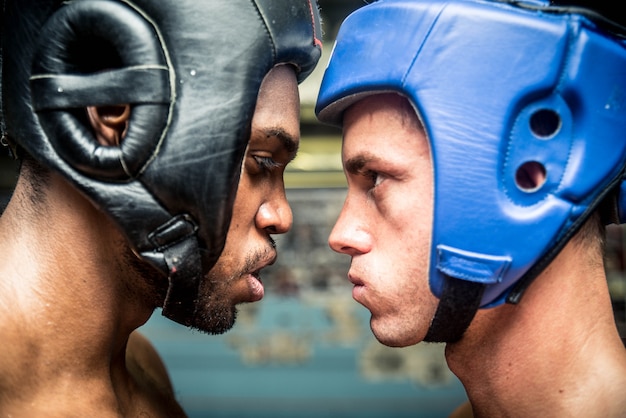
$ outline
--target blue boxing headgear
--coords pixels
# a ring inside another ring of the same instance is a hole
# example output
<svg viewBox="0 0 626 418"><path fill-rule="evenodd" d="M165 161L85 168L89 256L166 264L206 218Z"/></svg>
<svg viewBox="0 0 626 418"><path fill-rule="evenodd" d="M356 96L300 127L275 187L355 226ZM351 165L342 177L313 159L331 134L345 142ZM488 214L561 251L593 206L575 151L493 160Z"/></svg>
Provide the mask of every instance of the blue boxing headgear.
<svg viewBox="0 0 626 418"><path fill-rule="evenodd" d="M624 29L586 9L549 6L547 1L514 2L482 0L382 0L355 11L343 24L321 87L316 110L320 121L341 126L343 110L365 95L394 91L407 97L419 113L431 145L434 171L434 211L429 278L431 290L441 300L427 339L443 341L458 340L479 307L492 307L507 302L516 303L527 286L556 255L603 200L623 185L626 156L626 42L617 32ZM545 183L530 187L525 184L524 174L529 168L545 172Z"/></svg>
<svg viewBox="0 0 626 418"><path fill-rule="evenodd" d="M2 0L2 133L44 166L59 172L114 220L139 256L162 273L167 294L163 303L163 315L189 326L194 316L200 282L219 257L224 247L259 88L266 74L278 64L293 64L300 82L311 73L321 55L320 24L316 0ZM120 146L100 146L85 116L85 107L130 104L131 112L126 135Z"/></svg>

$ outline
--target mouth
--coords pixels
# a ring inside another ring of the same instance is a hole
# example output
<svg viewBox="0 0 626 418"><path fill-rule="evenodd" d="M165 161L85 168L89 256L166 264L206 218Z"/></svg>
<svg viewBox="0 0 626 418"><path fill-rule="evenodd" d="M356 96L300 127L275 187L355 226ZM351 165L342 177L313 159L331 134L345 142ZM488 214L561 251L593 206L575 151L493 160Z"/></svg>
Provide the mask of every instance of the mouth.
<svg viewBox="0 0 626 418"><path fill-rule="evenodd" d="M277 255L275 251L266 259L262 261L257 267L256 269L248 273L247 279L248 285L251 295L251 301L254 302L262 299L264 295L264 288L263 283L261 277L261 270L266 267L272 265L276 261Z"/></svg>
<svg viewBox="0 0 626 418"><path fill-rule="evenodd" d="M361 279L354 275L349 272L348 274L348 278L350 282L356 286L364 286L364 282Z"/></svg>
<svg viewBox="0 0 626 418"><path fill-rule="evenodd" d="M260 275L261 271L259 270L261 269L254 271L250 273L251 276L257 280L262 283L262 281Z"/></svg>
<svg viewBox="0 0 626 418"><path fill-rule="evenodd" d="M260 277L260 273L258 270L248 274L247 279L248 288L250 292L250 297L249 301L254 302L258 301L262 299L264 295L264 287L262 281Z"/></svg>
<svg viewBox="0 0 626 418"><path fill-rule="evenodd" d="M352 292L352 298L359 303L365 306L365 296L366 290L365 283L357 276L350 272L349 271L348 276L349 281L354 285Z"/></svg>

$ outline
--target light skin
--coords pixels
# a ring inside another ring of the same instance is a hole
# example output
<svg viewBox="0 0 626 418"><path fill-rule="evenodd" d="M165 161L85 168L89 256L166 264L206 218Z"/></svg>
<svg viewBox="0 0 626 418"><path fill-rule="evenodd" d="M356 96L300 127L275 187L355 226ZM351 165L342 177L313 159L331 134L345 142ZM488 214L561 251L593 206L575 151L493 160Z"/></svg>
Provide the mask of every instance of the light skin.
<svg viewBox="0 0 626 418"><path fill-rule="evenodd" d="M33 206L33 187L20 175L11 201L0 219L0 340L12 342L4 345L0 360L0 410L3 416L83 417L154 416L174 417L184 415L174 396L167 372L154 348L135 329L146 322L162 298L161 277L133 255L114 224L60 176L52 173L37 206ZM291 212L285 199L282 175L285 166L295 155L299 138L299 114L297 86L294 69L281 65L267 76L259 96L252 124L252 135L246 154L224 253L202 287L232 313L235 304L256 301L263 296L262 286L256 277L258 270L272 261L276 253L269 241L270 234L287 232L291 224ZM124 122L117 119L125 112L110 108L89 110L90 116L118 134L94 126L101 141L123 141ZM208 316L214 315L206 299L201 299ZM113 118L115 123L107 123L107 117ZM253 260L246 268L245 259Z"/></svg>
<svg viewBox="0 0 626 418"><path fill-rule="evenodd" d="M458 343L446 345L446 358L449 366L465 386L475 417L516 416L624 417L626 409L626 351L616 328L600 252L589 248L589 244L570 242L527 290L518 305L504 305L490 310L480 310L463 338Z"/></svg>
<svg viewBox="0 0 626 418"><path fill-rule="evenodd" d="M428 269L432 215L432 171L429 146L423 130L418 122L398 113L393 106L408 106L398 95L381 95L374 99L365 99L349 108L344 117L344 134L342 156L348 187L347 196L342 210L329 238L330 247L337 252L350 255L352 260L348 276L354 285L353 298L371 311L370 325L375 336L383 343L390 346L406 346L422 341L428 329L428 320L435 312L437 301L428 290L427 280L423 280Z"/></svg>
<svg viewBox="0 0 626 418"><path fill-rule="evenodd" d="M616 329L604 272L601 246L597 240L582 239L582 232L569 242L557 257L534 281L519 304L479 311L461 340L446 346L446 358L449 366L465 386L470 403L458 411L459 416L520 416L620 417L626 410L626 352ZM428 140L416 113L407 100L396 94L381 94L365 98L345 110L343 123L344 135L342 155L348 186L346 201L329 239L330 246L337 252L351 255L352 261L348 276L354 285L353 298L371 311L371 330L378 340L389 346L405 346L422 342L438 302L429 289L428 276L433 206L433 172Z"/></svg>

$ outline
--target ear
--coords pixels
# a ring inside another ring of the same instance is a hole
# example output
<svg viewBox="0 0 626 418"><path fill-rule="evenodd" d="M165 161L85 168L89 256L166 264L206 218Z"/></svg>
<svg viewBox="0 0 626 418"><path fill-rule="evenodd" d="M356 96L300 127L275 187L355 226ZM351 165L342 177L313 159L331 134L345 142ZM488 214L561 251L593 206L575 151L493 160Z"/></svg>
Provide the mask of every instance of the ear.
<svg viewBox="0 0 626 418"><path fill-rule="evenodd" d="M114 106L103 106L99 107L91 106L87 107L87 113L91 124L94 130L97 140L101 145L110 146L119 146L127 131L130 114L130 105L116 105Z"/></svg>

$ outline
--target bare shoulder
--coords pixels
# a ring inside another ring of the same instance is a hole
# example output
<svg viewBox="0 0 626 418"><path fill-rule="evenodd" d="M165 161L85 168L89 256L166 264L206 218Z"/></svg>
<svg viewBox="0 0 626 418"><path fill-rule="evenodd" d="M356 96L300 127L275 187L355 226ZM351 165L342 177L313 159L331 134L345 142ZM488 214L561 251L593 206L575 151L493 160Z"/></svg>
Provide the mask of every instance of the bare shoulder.
<svg viewBox="0 0 626 418"><path fill-rule="evenodd" d="M144 335L135 330L129 337L126 354L127 365L133 376L142 381L147 380L161 388L170 392L174 391L166 368L160 356L150 341Z"/></svg>
<svg viewBox="0 0 626 418"><path fill-rule="evenodd" d="M462 404L458 407L450 414L449 418L473 418L473 413L471 405L469 401Z"/></svg>
<svg viewBox="0 0 626 418"><path fill-rule="evenodd" d="M185 416L184 412L176 400L172 383L166 368L160 356L150 341L138 331L134 331L130 336L127 344L126 359L127 367L129 372L143 393L151 399L162 408L169 411L170 416Z"/></svg>

